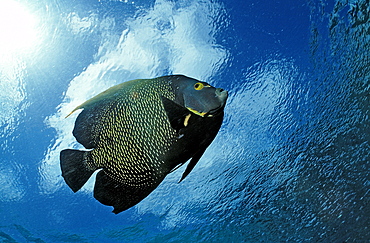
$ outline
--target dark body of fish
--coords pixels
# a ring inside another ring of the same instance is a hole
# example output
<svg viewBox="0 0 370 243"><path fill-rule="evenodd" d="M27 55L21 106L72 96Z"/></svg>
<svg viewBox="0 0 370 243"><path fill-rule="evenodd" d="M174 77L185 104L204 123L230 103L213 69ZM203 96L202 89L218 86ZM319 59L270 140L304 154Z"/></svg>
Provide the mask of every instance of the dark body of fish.
<svg viewBox="0 0 370 243"><path fill-rule="evenodd" d="M73 135L88 151L84 151L68 149L61 151L60 159L62 175L70 188L75 192L81 188L96 170L101 169L97 174L94 189L94 197L103 204L113 206L113 213L119 213L137 204L154 190L170 172L191 159L180 181L188 175L215 137L222 123L223 117L223 112L227 97L227 92L213 87L206 83L180 75L173 75L152 79L134 80L117 85L103 92L79 106L70 113L79 109L83 109L76 119Z"/></svg>

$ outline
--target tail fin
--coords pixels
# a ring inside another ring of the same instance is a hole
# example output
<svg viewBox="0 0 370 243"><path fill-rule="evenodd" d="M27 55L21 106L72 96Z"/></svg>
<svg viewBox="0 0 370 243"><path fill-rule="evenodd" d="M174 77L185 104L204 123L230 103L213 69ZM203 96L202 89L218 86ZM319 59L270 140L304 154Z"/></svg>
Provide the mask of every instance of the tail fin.
<svg viewBox="0 0 370 243"><path fill-rule="evenodd" d="M67 149L60 152L60 164L62 172L62 176L63 176L65 181L69 187L74 191L72 192L77 192L87 181L95 171L90 169L86 166L84 155L87 151L74 150L70 149Z"/></svg>

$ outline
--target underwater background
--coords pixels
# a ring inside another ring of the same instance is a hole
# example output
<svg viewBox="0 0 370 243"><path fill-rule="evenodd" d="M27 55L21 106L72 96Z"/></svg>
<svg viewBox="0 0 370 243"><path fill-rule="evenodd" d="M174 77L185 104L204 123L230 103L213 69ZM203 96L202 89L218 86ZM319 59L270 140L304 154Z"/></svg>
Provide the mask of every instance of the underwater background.
<svg viewBox="0 0 370 243"><path fill-rule="evenodd" d="M370 26L370 3L366 0L255 0L159 0L155 1L141 0L1 0L0 5L0 242L308 242L366 242L370 241ZM117 215L94 199L92 193L93 179L79 192L74 194L63 181L59 165L59 152L66 148L81 148L72 135L75 117L64 118L76 106L111 86L131 79L156 77L171 74L184 74L230 91L225 111L224 123L218 135L189 176L178 184L185 166L170 174L156 190L136 206Z"/></svg>

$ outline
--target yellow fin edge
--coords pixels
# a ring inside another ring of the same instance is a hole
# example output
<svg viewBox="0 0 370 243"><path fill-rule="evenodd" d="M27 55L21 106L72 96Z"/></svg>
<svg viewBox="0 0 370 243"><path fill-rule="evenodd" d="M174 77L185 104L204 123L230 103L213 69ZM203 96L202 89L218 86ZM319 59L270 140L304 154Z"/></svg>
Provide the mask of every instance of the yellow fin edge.
<svg viewBox="0 0 370 243"><path fill-rule="evenodd" d="M68 114L65 118L67 118L71 115L76 111L82 108L83 107L79 106L77 107Z"/></svg>
<svg viewBox="0 0 370 243"><path fill-rule="evenodd" d="M203 117L208 113L204 112L200 112L188 107L186 107L187 109L193 113L202 117Z"/></svg>

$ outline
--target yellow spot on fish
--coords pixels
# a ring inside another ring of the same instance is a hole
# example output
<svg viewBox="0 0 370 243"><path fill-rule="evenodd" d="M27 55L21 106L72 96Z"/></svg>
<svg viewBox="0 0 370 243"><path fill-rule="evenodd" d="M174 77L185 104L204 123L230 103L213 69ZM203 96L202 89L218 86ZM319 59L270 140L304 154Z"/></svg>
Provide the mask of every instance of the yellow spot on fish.
<svg viewBox="0 0 370 243"><path fill-rule="evenodd" d="M134 92L131 93L131 98L135 100L139 98L140 97L139 93L134 91Z"/></svg>
<svg viewBox="0 0 370 243"><path fill-rule="evenodd" d="M77 110L81 108L78 107L76 108L68 114L65 118L67 118L71 115Z"/></svg>
<svg viewBox="0 0 370 243"><path fill-rule="evenodd" d="M189 120L191 116L191 114L189 114L185 117L184 124L185 128L188 124Z"/></svg>

